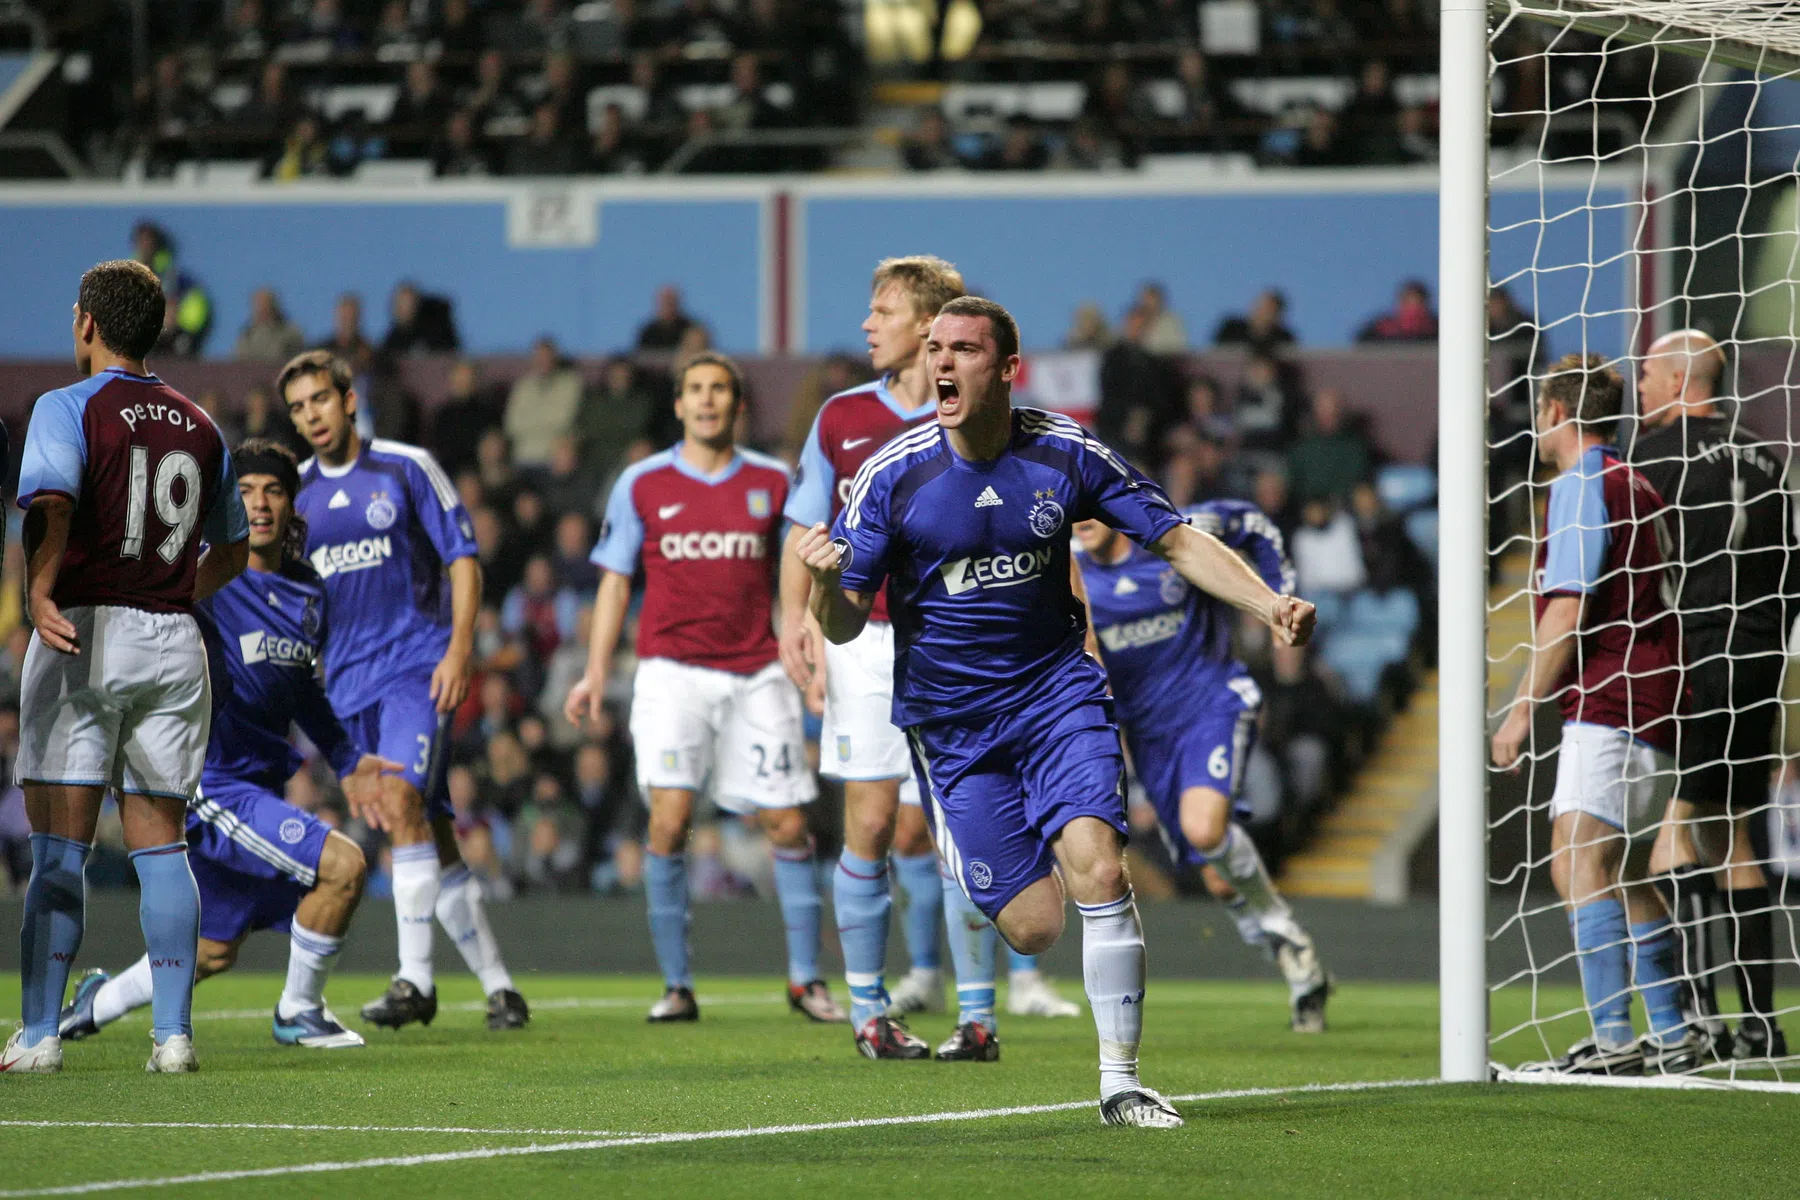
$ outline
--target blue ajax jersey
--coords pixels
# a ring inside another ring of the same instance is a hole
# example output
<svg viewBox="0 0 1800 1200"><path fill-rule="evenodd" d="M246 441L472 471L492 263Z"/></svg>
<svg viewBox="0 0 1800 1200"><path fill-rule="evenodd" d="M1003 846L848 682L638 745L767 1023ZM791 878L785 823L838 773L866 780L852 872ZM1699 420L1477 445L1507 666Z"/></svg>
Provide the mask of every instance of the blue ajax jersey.
<svg viewBox="0 0 1800 1200"><path fill-rule="evenodd" d="M203 773L203 790L229 784L251 783L278 794L303 761L288 739L290 725L297 723L341 776L353 768L361 754L334 715L316 675L320 649L326 642L326 596L317 574L304 563L289 563L277 574L250 568L196 608L206 638L215 709Z"/></svg>
<svg viewBox="0 0 1800 1200"><path fill-rule="evenodd" d="M1104 565L1082 551L1076 551L1104 664L1114 690L1116 710L1123 725L1144 730L1160 730L1187 723L1193 714L1217 703L1216 692L1245 669L1231 657L1231 632L1236 610L1190 585L1159 557L1134 546L1120 563ZM1220 499L1186 509L1188 523L1246 555L1265 582L1277 592L1292 593L1295 580L1279 529L1259 508L1247 502Z"/></svg>
<svg viewBox="0 0 1800 1200"><path fill-rule="evenodd" d="M1034 409L1014 408L1009 446L992 462L970 462L958 457L935 422L897 437L864 463L832 531L839 544L843 588L871 595L886 581L896 638L893 721L901 727L983 716L1061 694L1101 694L1105 681L1099 666L1083 653L1085 613L1071 586L1069 538L1073 521L1099 518L1144 545L1154 542L1183 520L1159 488L1067 417Z"/></svg>
<svg viewBox="0 0 1800 1200"><path fill-rule="evenodd" d="M381 700L397 676L432 670L447 650L451 633L450 590L444 568L455 559L476 555L472 524L446 474L427 451L405 444L378 439L368 442L358 460L342 468L327 468L313 458L303 464L297 510L308 525L307 553L338 619L325 658L328 692L337 711L349 716Z"/></svg>

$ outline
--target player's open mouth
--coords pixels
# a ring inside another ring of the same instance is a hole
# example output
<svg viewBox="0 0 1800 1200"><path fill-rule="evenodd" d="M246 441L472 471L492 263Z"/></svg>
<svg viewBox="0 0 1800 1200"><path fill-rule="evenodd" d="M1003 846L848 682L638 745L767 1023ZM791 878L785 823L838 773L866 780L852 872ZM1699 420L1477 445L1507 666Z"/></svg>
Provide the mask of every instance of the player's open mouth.
<svg viewBox="0 0 1800 1200"><path fill-rule="evenodd" d="M265 533L272 531L274 523L272 518L266 518L252 517L249 521L249 526L252 531Z"/></svg>
<svg viewBox="0 0 1800 1200"><path fill-rule="evenodd" d="M954 404L959 397L958 388L954 380L947 378L938 378L936 382L937 396L940 404Z"/></svg>

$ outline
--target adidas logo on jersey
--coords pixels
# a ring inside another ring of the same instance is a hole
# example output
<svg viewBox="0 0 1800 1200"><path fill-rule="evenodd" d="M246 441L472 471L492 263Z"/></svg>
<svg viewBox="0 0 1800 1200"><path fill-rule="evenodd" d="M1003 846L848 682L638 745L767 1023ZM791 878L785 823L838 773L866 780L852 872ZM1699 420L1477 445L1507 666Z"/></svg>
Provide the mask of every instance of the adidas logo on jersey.
<svg viewBox="0 0 1800 1200"><path fill-rule="evenodd" d="M1122 596L1135 594L1140 590L1129 576L1121 576L1113 588L1113 595Z"/></svg>
<svg viewBox="0 0 1800 1200"><path fill-rule="evenodd" d="M1004 502L990 484L980 494L974 502L976 508L1002 505Z"/></svg>
<svg viewBox="0 0 1800 1200"><path fill-rule="evenodd" d="M351 503L350 499L344 490L340 489L333 495L328 504L328 509L336 509L349 507Z"/></svg>

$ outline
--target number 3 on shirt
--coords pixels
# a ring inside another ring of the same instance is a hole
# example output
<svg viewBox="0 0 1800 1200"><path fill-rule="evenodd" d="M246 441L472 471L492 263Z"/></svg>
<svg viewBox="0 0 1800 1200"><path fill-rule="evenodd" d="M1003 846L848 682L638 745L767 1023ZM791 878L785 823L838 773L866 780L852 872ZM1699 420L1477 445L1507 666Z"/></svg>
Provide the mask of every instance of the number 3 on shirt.
<svg viewBox="0 0 1800 1200"><path fill-rule="evenodd" d="M428 769L432 743L431 737L424 734L417 734L416 737L419 744L419 756L413 767L413 771L423 776Z"/></svg>
<svg viewBox="0 0 1800 1200"><path fill-rule="evenodd" d="M149 449L143 446L132 446L130 450L129 489L125 536L121 542L120 556L132 559L141 558L148 501L153 497L158 517L171 532L156 550L164 561L172 563L180 556L199 517L200 491L200 469L197 460L186 451L176 450L165 454L158 463L152 485L149 467ZM184 485L180 501L176 500L174 484L178 478Z"/></svg>

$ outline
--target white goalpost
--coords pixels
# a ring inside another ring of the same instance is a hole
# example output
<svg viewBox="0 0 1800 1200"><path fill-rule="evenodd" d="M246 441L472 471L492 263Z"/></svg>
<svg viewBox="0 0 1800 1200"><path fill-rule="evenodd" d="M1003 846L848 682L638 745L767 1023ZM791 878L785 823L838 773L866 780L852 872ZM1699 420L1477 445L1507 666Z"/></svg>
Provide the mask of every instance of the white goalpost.
<svg viewBox="0 0 1800 1200"><path fill-rule="evenodd" d="M1518 776L1491 767L1488 746L1531 652L1532 555L1544 532L1544 501L1552 470L1538 466L1531 404L1548 364L1567 353L1600 354L1627 383L1620 452L1633 457L1635 378L1658 336L1694 328L1716 340L1725 360L1717 388L1728 424L1800 460L1794 404L1800 369L1800 0L1441 0L1439 392L1439 785L1440 1074L1445 1081L1523 1080L1800 1091L1800 1058L1710 1056L1696 1072L1632 1080L1516 1070L1526 1060L1553 1059L1591 1032L1569 921L1551 883L1549 808L1558 748L1556 703L1542 703ZM1766 894L1721 871L1736 897L1765 896L1759 907L1677 925L1683 984L1713 982L1723 1029L1788 1016L1800 1040L1800 947L1787 905L1800 906L1800 770L1800 721L1785 701L1766 749L1733 744L1731 764L1772 783L1743 813L1759 867ZM1774 970L1775 1008L1751 1013L1738 998L1736 963L1753 961ZM1753 915L1773 931L1772 950L1745 934ZM1731 611L1747 610L1764 597L1736 595ZM1740 551L1735 542L1717 548L1728 565ZM1800 670L1783 685L1800 698Z"/></svg>

